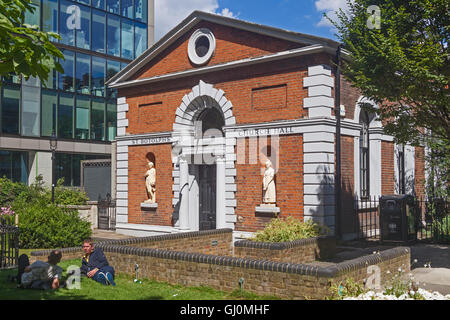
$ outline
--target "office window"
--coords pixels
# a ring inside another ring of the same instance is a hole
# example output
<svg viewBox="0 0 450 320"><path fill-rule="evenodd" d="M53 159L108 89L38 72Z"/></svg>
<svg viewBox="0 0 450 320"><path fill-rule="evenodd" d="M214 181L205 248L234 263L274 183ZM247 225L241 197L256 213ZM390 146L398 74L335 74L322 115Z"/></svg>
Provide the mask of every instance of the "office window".
<svg viewBox="0 0 450 320"><path fill-rule="evenodd" d="M71 186L72 184L72 159L71 154L60 153L56 153L55 158L55 174L57 182L60 178L64 178L64 182L63 185L66 186Z"/></svg>
<svg viewBox="0 0 450 320"><path fill-rule="evenodd" d="M122 19L121 39L122 49L121 47L121 52L122 58L131 59L133 59L134 46L133 41L133 25L132 21L124 19Z"/></svg>
<svg viewBox="0 0 450 320"><path fill-rule="evenodd" d="M50 32L58 32L58 1L56 0L45 0L44 2L43 0L42 15L42 20L43 18L42 25L43 31ZM57 39L52 39L55 40Z"/></svg>
<svg viewBox="0 0 450 320"><path fill-rule="evenodd" d="M104 99L94 98L92 102L91 125L91 139L96 140L105 140L105 103Z"/></svg>
<svg viewBox="0 0 450 320"><path fill-rule="evenodd" d="M74 52L66 50L61 50L65 57L65 60L61 59L60 58L60 63L63 69L64 69L64 73L63 74L59 74L59 89L61 89L67 91L74 91Z"/></svg>
<svg viewBox="0 0 450 320"><path fill-rule="evenodd" d="M56 114L58 102L58 98L57 93L46 89L42 89L42 119L45 119L45 121L42 121L41 128L41 136L52 136L52 130L56 130Z"/></svg>
<svg viewBox="0 0 450 320"><path fill-rule="evenodd" d="M135 58L139 57L147 48L147 30L145 25L140 23L135 23L135 34L134 32L135 38Z"/></svg>
<svg viewBox="0 0 450 320"><path fill-rule="evenodd" d="M22 99L21 121L22 125L21 130L21 134L24 136L31 136L36 137L40 136L40 92L41 88L40 85L40 81L38 78L30 77L29 79L22 82L22 90L21 101Z"/></svg>
<svg viewBox="0 0 450 320"><path fill-rule="evenodd" d="M55 69L51 69L49 73L48 72L48 77L46 81L43 82L43 87L50 89L56 89L57 87L57 73Z"/></svg>
<svg viewBox="0 0 450 320"><path fill-rule="evenodd" d="M107 106L107 116L106 114L107 120L106 118L107 124L107 137L108 141L112 141L115 140L116 136L117 128L117 105L112 101L108 101Z"/></svg>
<svg viewBox="0 0 450 320"><path fill-rule="evenodd" d="M118 0L107 0L107 11L112 13L119 14L120 12L120 1Z"/></svg>
<svg viewBox="0 0 450 320"><path fill-rule="evenodd" d="M90 8L88 7L83 6L79 6L80 10L80 28L76 30L76 35L77 47L89 50L90 48L90 25L91 15Z"/></svg>
<svg viewBox="0 0 450 320"><path fill-rule="evenodd" d="M84 94L90 94L90 56L85 54L77 53L76 56L76 76L75 80L76 92Z"/></svg>
<svg viewBox="0 0 450 320"><path fill-rule="evenodd" d="M24 22L27 24L34 26L34 25L40 28L40 0L33 0L31 4L31 5L34 9L34 11L33 12L27 11L25 11L25 17Z"/></svg>
<svg viewBox="0 0 450 320"><path fill-rule="evenodd" d="M58 115L57 119L58 123L57 128L58 126L58 137L72 139L73 137L73 119L74 99L73 94L65 93L61 93L59 102L58 111Z"/></svg>
<svg viewBox="0 0 450 320"><path fill-rule="evenodd" d="M133 19L134 12L133 1L134 0L121 0L121 15L127 17L131 19Z"/></svg>
<svg viewBox="0 0 450 320"><path fill-rule="evenodd" d="M105 0L92 0L92 6L97 8L102 9L104 10L105 8Z"/></svg>
<svg viewBox="0 0 450 320"><path fill-rule="evenodd" d="M113 15L108 15L107 18L107 52L109 55L120 56L120 18Z"/></svg>
<svg viewBox="0 0 450 320"><path fill-rule="evenodd" d="M2 85L3 89L1 110L2 132L8 134L19 134L20 109L20 87L15 85L11 86L7 85Z"/></svg>
<svg viewBox="0 0 450 320"><path fill-rule="evenodd" d="M105 74L106 60L102 58L98 57L92 57L92 79L91 83L92 87L92 90L91 95L103 97L105 93Z"/></svg>
<svg viewBox="0 0 450 320"><path fill-rule="evenodd" d="M60 5L60 12L59 33L61 37L60 42L67 45L75 46L75 30L79 23L79 10L78 12L80 6L75 5L71 2L65 0L61 0Z"/></svg>
<svg viewBox="0 0 450 320"><path fill-rule="evenodd" d="M109 60L107 62L107 80L109 80L111 78L120 71L121 64L117 61ZM106 91L107 95L107 97L112 98L116 98L117 96L117 90L108 88Z"/></svg>
<svg viewBox="0 0 450 320"><path fill-rule="evenodd" d="M142 22L147 23L147 15L148 11L147 6L147 0L135 0L135 19Z"/></svg>
<svg viewBox="0 0 450 320"><path fill-rule="evenodd" d="M106 14L98 10L93 10L92 14L93 18L92 25L92 50L97 52L104 53L106 52Z"/></svg>
<svg viewBox="0 0 450 320"><path fill-rule="evenodd" d="M28 182L28 152L19 152L4 150L0 150L0 177L5 177L15 182L19 182L26 183Z"/></svg>
<svg viewBox="0 0 450 320"><path fill-rule="evenodd" d="M76 116L75 137L76 139L87 140L89 137L89 127L90 99L86 97L78 96L76 100Z"/></svg>

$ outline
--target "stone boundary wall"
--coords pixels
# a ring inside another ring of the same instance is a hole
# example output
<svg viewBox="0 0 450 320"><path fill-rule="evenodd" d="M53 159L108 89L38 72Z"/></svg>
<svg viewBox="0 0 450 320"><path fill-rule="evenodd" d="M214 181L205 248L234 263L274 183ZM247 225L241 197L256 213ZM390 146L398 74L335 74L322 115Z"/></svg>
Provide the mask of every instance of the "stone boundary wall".
<svg viewBox="0 0 450 320"><path fill-rule="evenodd" d="M244 240L235 242L234 256L237 257L283 262L296 263L307 263L312 262L318 259L323 259L331 257L336 253L336 239L333 237L321 237L297 240L288 242L274 243L259 242Z"/></svg>

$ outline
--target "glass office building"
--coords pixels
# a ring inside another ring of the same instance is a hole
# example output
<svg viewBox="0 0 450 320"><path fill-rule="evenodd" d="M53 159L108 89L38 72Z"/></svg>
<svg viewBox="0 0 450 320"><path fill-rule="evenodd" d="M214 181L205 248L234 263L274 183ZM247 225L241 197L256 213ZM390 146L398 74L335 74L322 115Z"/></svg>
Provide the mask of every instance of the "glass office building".
<svg viewBox="0 0 450 320"><path fill-rule="evenodd" d="M5 176L16 181L31 183L38 174L42 174L48 182L51 175L48 162L51 158L49 147L49 139L54 129L58 138L58 147L56 157L56 178L65 177L65 185L80 186L80 160L111 158L111 142L115 140L116 130L116 91L105 88L105 82L131 61L145 51L149 45L148 24L153 22L153 12L148 11L153 9L153 0L32 0L36 11L32 14L26 14L26 23L39 26L42 30L55 32L61 35L61 40L54 39L55 44L66 57L60 61L65 73L50 72L48 80L44 83L32 78L27 81L18 76L2 79L0 106L0 177Z"/></svg>

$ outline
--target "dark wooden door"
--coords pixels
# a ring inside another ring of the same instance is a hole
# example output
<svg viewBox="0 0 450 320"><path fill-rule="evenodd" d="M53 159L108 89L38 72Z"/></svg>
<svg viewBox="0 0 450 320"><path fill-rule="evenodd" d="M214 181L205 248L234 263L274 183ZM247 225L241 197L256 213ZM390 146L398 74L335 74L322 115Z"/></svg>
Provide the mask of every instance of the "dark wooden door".
<svg viewBox="0 0 450 320"><path fill-rule="evenodd" d="M199 230L210 230L216 228L216 165L200 165L198 173L199 181Z"/></svg>

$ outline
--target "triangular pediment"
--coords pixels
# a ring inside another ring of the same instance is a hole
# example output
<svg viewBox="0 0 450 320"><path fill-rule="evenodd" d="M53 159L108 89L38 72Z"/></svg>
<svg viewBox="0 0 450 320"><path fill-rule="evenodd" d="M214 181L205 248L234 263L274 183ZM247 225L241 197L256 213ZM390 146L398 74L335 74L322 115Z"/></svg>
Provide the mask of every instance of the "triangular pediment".
<svg viewBox="0 0 450 320"><path fill-rule="evenodd" d="M173 75L186 74L216 68L223 68L227 66L249 61L256 62L266 57L272 57L282 54L288 55L292 52L311 49L312 53L319 48L336 48L338 43L329 39L293 32L199 11L195 11L161 39L107 82L110 87L118 87L126 83L136 84L149 80L156 80ZM195 57L207 57L206 51L211 49L212 42L207 42L203 48L205 52L199 52L192 48L192 44L195 39L206 38L208 34L197 34L205 30L212 34L215 43L212 55L205 61L196 62Z"/></svg>

